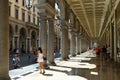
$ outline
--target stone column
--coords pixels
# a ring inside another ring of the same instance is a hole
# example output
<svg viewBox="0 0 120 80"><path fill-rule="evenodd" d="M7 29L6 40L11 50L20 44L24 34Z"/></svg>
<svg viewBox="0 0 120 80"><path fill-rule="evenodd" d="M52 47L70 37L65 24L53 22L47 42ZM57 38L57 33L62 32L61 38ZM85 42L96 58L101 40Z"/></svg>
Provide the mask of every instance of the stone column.
<svg viewBox="0 0 120 80"><path fill-rule="evenodd" d="M65 44L66 49L65 54L66 52L65 58L69 59L69 43L68 32L68 28L66 28L65 31L65 40L66 46Z"/></svg>
<svg viewBox="0 0 120 80"><path fill-rule="evenodd" d="M115 48L114 44L115 46L114 42L114 38L115 34L114 33L114 24L112 22L110 25L110 55L112 60L114 60L114 56L115 58L114 53L114 46ZM108 48L108 45L107 46Z"/></svg>
<svg viewBox="0 0 120 80"><path fill-rule="evenodd" d="M8 0L0 0L0 80L10 80L9 73L9 22L8 7L8 2L9 4Z"/></svg>
<svg viewBox="0 0 120 80"><path fill-rule="evenodd" d="M39 46L42 47L43 53L44 51L44 56L47 57L47 20L46 22L47 18L53 18L56 13L56 10L54 8L54 4L50 4L49 5L49 1L43 0L37 0L36 2L38 3L33 4L39 9L40 19L39 36L40 36L39 39L40 39L39 42ZM55 52L53 51L53 47L51 48L52 50L48 51L50 52L51 55L52 53L50 60L49 58L50 63L53 63L54 59L53 61L53 57L54 57L52 52ZM51 40L49 45L49 46L53 45ZM50 38L48 39L52 40L54 37L53 36ZM53 23L50 22L50 23L51 26L49 27L53 26ZM50 32L50 35L53 34L51 30ZM53 3L56 1L53 0L53 1ZM47 64L47 61L44 63Z"/></svg>
<svg viewBox="0 0 120 80"><path fill-rule="evenodd" d="M68 52L69 54L68 45L68 41L69 43L68 38L68 33L67 28L64 22L61 24L61 56L62 60L67 60L68 58Z"/></svg>
<svg viewBox="0 0 120 80"><path fill-rule="evenodd" d="M48 60L48 64L55 65L54 58L54 39L55 41L54 34L55 36L54 29L54 23L52 19L48 19L48 33L47 46L47 54Z"/></svg>
<svg viewBox="0 0 120 80"><path fill-rule="evenodd" d="M77 55L78 51L78 34L76 32L75 36L76 46L76 50L75 52Z"/></svg>
<svg viewBox="0 0 120 80"><path fill-rule="evenodd" d="M70 53L72 56L73 52L73 47L72 49L73 43L73 37L71 29L70 31L70 37L71 35L70 40Z"/></svg>
<svg viewBox="0 0 120 80"><path fill-rule="evenodd" d="M77 54L80 54L80 38L78 33L76 36L77 38L76 42L77 40L76 44L77 48Z"/></svg>
<svg viewBox="0 0 120 80"><path fill-rule="evenodd" d="M41 47L43 51L44 55L47 58L47 22L45 17L44 14L42 14L40 15L40 27L39 27L39 47ZM47 64L47 60L45 61L45 64ZM46 66L48 66L46 65Z"/></svg>
<svg viewBox="0 0 120 80"><path fill-rule="evenodd" d="M81 44L82 40L81 39L82 39L80 35L80 54L82 53L82 44L81 46L82 42Z"/></svg>
<svg viewBox="0 0 120 80"><path fill-rule="evenodd" d="M70 53L72 56L76 56L75 52L76 48L75 43L76 45L75 41L76 39L75 38L75 34L71 29L70 32L71 36L70 43Z"/></svg>
<svg viewBox="0 0 120 80"><path fill-rule="evenodd" d="M117 17L114 12L114 61L117 62L117 26L116 23L117 25L117 20L115 18Z"/></svg>
<svg viewBox="0 0 120 80"><path fill-rule="evenodd" d="M76 56L76 34L77 33L73 32L73 56Z"/></svg>
<svg viewBox="0 0 120 80"><path fill-rule="evenodd" d="M78 37L78 54L79 56L81 52L80 49L81 45L80 47L81 43L80 45L80 34Z"/></svg>

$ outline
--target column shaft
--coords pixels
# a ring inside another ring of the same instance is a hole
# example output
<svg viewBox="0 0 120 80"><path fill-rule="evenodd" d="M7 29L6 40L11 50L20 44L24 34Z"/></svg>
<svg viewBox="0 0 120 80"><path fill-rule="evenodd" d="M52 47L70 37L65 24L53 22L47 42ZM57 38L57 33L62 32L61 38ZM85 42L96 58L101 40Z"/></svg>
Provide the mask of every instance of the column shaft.
<svg viewBox="0 0 120 80"><path fill-rule="evenodd" d="M47 41L48 39L47 44L47 55L49 64L55 65L53 64L55 64L54 61L54 39L55 41L54 37L55 33L54 35L54 22L52 20L48 20L48 37Z"/></svg>
<svg viewBox="0 0 120 80"><path fill-rule="evenodd" d="M73 36L71 32L70 33L71 36L70 41L70 53L72 56L73 52L73 47L72 49L73 41Z"/></svg>
<svg viewBox="0 0 120 80"><path fill-rule="evenodd" d="M67 60L68 58L68 34L67 29L63 28L62 27L61 38L61 56L62 60Z"/></svg>
<svg viewBox="0 0 120 80"><path fill-rule="evenodd" d="M73 33L73 56L76 56L76 35L77 34Z"/></svg>
<svg viewBox="0 0 120 80"><path fill-rule="evenodd" d="M82 53L82 49L81 40L81 36L80 38L80 54Z"/></svg>
<svg viewBox="0 0 120 80"><path fill-rule="evenodd" d="M9 4L8 0L0 0L0 80L10 80L9 75L9 23L8 8L8 2Z"/></svg>
<svg viewBox="0 0 120 80"><path fill-rule="evenodd" d="M72 56L76 56L75 52L76 48L76 43L75 39L76 41L74 32L71 31L71 33L70 31L71 35L70 46L70 52Z"/></svg>
<svg viewBox="0 0 120 80"><path fill-rule="evenodd" d="M43 15L40 17L40 21L39 34L39 47L41 47L43 51L45 57L47 57L47 22L44 16ZM45 65L47 62L46 60Z"/></svg>
<svg viewBox="0 0 120 80"><path fill-rule="evenodd" d="M69 46L68 48L69 42L68 35L68 31L69 30L65 29L65 44L66 42L65 47L66 47L65 54L66 54L65 57L66 58L68 59L69 51Z"/></svg>
<svg viewBox="0 0 120 80"><path fill-rule="evenodd" d="M78 38L78 53L79 55L81 53L80 46L81 48L80 44L81 46L80 39L80 35Z"/></svg>
<svg viewBox="0 0 120 80"><path fill-rule="evenodd" d="M80 39L78 34L76 35L77 39L76 42L77 50L77 54L80 54Z"/></svg>

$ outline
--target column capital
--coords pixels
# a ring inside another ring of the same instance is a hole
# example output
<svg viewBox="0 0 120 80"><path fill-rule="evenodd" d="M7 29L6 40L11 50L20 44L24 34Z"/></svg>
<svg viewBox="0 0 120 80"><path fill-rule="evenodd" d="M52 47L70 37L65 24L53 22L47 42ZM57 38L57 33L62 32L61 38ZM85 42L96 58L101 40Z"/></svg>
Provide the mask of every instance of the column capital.
<svg viewBox="0 0 120 80"><path fill-rule="evenodd" d="M36 3L35 6L39 9L39 13L41 16L41 14L47 17L48 18L53 18L56 13L57 13L55 9L56 8L53 8L50 4L46 2L47 3Z"/></svg>
<svg viewBox="0 0 120 80"><path fill-rule="evenodd" d="M66 21L62 20L61 23L61 28L62 30L67 29L68 29L68 27Z"/></svg>

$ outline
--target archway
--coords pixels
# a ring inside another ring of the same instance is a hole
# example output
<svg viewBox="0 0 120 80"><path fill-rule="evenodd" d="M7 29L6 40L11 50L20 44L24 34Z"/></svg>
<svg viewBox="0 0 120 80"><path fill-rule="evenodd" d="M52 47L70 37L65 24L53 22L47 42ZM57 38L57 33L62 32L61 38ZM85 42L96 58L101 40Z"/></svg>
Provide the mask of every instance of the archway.
<svg viewBox="0 0 120 80"><path fill-rule="evenodd" d="M21 53L25 53L26 51L25 52L26 48L26 35L27 37L25 28L21 28L20 31L20 39L19 37L20 41L19 40L20 44L20 49Z"/></svg>

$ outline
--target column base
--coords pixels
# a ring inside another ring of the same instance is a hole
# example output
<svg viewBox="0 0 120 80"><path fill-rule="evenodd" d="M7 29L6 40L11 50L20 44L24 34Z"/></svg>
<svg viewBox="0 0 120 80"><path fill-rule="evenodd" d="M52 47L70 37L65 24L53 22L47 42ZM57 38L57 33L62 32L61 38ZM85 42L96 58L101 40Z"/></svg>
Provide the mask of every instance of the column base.
<svg viewBox="0 0 120 80"><path fill-rule="evenodd" d="M56 66L56 63L54 62L50 62L49 65Z"/></svg>
<svg viewBox="0 0 120 80"><path fill-rule="evenodd" d="M68 59L70 59L68 55L67 58Z"/></svg>
<svg viewBox="0 0 120 80"><path fill-rule="evenodd" d="M47 58L44 58L44 67L45 69L49 69L51 67L49 67L47 62Z"/></svg>
<svg viewBox="0 0 120 80"><path fill-rule="evenodd" d="M76 53L79 55L80 55L80 52Z"/></svg>
<svg viewBox="0 0 120 80"><path fill-rule="evenodd" d="M0 80L10 80L12 79L8 76L9 77L0 77Z"/></svg>
<svg viewBox="0 0 120 80"><path fill-rule="evenodd" d="M50 69L51 68L47 65L49 64L44 64L44 68L46 69Z"/></svg>
<svg viewBox="0 0 120 80"><path fill-rule="evenodd" d="M68 61L68 57L64 58L61 59L64 61Z"/></svg>
<svg viewBox="0 0 120 80"><path fill-rule="evenodd" d="M75 57L76 55L77 54L72 54L72 57Z"/></svg>

